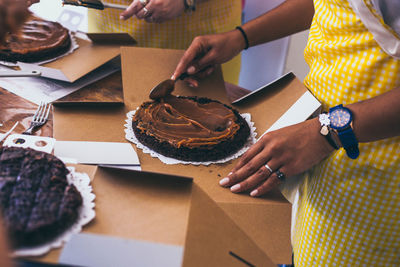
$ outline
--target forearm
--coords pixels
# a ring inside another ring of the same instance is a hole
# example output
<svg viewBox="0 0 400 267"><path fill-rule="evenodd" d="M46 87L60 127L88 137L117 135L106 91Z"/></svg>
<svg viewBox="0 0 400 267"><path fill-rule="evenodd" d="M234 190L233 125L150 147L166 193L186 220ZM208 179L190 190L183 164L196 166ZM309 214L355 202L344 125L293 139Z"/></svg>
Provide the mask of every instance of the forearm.
<svg viewBox="0 0 400 267"><path fill-rule="evenodd" d="M278 39L307 29L310 27L314 13L313 0L287 0L279 6L264 14L250 21L242 26L248 37L250 46L254 46L260 44Z"/></svg>
<svg viewBox="0 0 400 267"><path fill-rule="evenodd" d="M400 88L396 88L388 92L373 98L360 102L348 105L347 107L351 109L354 117L353 122L353 128L356 136L359 142L370 142L392 137L400 136Z"/></svg>

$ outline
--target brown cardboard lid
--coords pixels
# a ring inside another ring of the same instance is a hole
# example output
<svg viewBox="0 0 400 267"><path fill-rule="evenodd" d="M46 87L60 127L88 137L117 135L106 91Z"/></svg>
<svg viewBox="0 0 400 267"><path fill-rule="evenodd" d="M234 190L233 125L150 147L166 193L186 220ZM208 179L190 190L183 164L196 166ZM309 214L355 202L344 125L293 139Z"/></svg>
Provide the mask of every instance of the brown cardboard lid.
<svg viewBox="0 0 400 267"><path fill-rule="evenodd" d="M238 226L224 210L216 203L198 186L194 184L192 190L192 199L190 209L184 252L183 266L271 266L276 266L263 250L259 248L255 242L248 236L242 228Z"/></svg>
<svg viewBox="0 0 400 267"><path fill-rule="evenodd" d="M76 41L79 46L80 47L71 53L56 60L39 66L35 64L21 63L20 64L21 69L29 71L31 70L40 71L42 76L54 79L70 82L74 82L102 65L116 57L120 54L120 45L133 45L137 42L126 33L108 33L106 34L91 34L91 37L95 39L92 41L86 36L75 36Z"/></svg>

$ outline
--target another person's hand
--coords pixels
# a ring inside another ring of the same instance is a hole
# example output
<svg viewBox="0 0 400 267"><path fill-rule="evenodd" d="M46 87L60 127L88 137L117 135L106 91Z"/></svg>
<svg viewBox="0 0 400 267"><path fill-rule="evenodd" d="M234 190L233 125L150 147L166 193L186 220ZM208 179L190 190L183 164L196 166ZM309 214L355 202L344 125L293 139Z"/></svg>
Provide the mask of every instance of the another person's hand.
<svg viewBox="0 0 400 267"><path fill-rule="evenodd" d="M171 79L175 79L184 72L188 72L191 76L190 78L186 78L185 81L189 83L189 85L196 87L198 86L197 78L203 78L203 77L211 74L215 67L215 65L225 63L241 52L245 47L245 42L239 30L235 30L225 33L200 36L195 38L180 60Z"/></svg>
<svg viewBox="0 0 400 267"><path fill-rule="evenodd" d="M131 4L125 11L120 14L121 18L125 20L135 15L139 19L144 19L148 22L161 23L177 17L183 13L184 9L184 4L182 0L176 1L178 0L134 0Z"/></svg>
<svg viewBox="0 0 400 267"><path fill-rule="evenodd" d="M262 196L276 187L283 181L278 178L276 171L280 171L284 175L283 179L288 178L301 173L309 169L324 159L334 150L319 132L320 124L317 117L298 124L267 133L243 155L238 163L234 168L231 173L220 181L220 186L229 187L232 192L237 193L247 191L252 196ZM272 172L265 166L266 163L271 168Z"/></svg>
<svg viewBox="0 0 400 267"><path fill-rule="evenodd" d="M4 39L7 33L17 31L24 22L29 15L28 6L34 2L40 2L37 0L33 0L29 1L25 0L0 0L0 44L4 42Z"/></svg>

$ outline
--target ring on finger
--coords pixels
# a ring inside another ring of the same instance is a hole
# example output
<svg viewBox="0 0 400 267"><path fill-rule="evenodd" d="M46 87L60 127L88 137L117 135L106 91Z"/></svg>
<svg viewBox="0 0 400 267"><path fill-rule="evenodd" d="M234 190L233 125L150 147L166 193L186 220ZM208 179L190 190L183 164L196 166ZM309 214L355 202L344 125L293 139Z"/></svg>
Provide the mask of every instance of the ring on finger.
<svg viewBox="0 0 400 267"><path fill-rule="evenodd" d="M143 7L144 15L146 17L148 15L149 11L146 7Z"/></svg>
<svg viewBox="0 0 400 267"><path fill-rule="evenodd" d="M271 175L273 172L273 171L271 167L267 164L264 165L269 172L270 170Z"/></svg>
<svg viewBox="0 0 400 267"><path fill-rule="evenodd" d="M286 176L282 171L278 170L274 173L276 173L278 179L282 182L284 182L286 178Z"/></svg>
<svg viewBox="0 0 400 267"><path fill-rule="evenodd" d="M143 6L143 7L147 5L149 1L150 0L140 0L140 2Z"/></svg>

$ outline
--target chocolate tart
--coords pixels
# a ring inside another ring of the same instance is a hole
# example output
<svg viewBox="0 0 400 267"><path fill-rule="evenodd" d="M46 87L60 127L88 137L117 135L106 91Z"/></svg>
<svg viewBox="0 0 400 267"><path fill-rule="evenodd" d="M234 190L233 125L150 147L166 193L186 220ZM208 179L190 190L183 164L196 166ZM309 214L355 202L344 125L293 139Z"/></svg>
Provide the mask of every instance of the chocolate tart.
<svg viewBox="0 0 400 267"><path fill-rule="evenodd" d="M248 124L236 110L218 101L207 98L195 97L173 96L169 96L158 101L154 101L144 102L138 109L132 119L132 125L133 131L138 141L153 150L165 156L184 161L202 162L222 159L238 151L246 142L250 134L250 129Z"/></svg>
<svg viewBox="0 0 400 267"><path fill-rule="evenodd" d="M7 231L12 247L16 249L32 247L40 245L52 240L64 232L74 223L78 220L80 209L82 205L82 197L74 185L68 183L66 175L70 172L61 161L53 155L35 150L16 147L4 147L0 149L0 209L2 216L2 221Z"/></svg>
<svg viewBox="0 0 400 267"><path fill-rule="evenodd" d="M7 37L5 45L0 50L0 60L10 62L39 62L54 58L67 52L71 46L71 38L68 29L64 28L60 23L49 21L34 17L25 23L24 23L20 32L11 34Z"/></svg>

